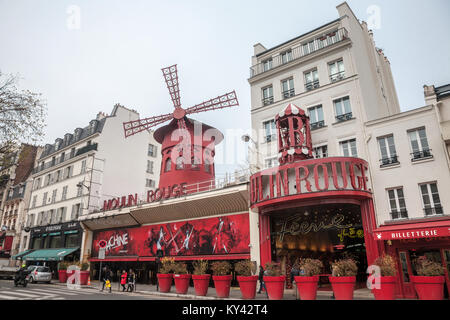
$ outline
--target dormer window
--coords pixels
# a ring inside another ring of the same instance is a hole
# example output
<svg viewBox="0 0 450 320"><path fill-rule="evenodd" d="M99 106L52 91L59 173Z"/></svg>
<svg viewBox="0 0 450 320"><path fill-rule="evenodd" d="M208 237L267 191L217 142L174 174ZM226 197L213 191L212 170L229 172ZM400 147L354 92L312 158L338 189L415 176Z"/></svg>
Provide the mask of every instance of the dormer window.
<svg viewBox="0 0 450 320"><path fill-rule="evenodd" d="M82 130L81 128L77 128L75 131L75 138L76 140L80 139L82 131Z"/></svg>
<svg viewBox="0 0 450 320"><path fill-rule="evenodd" d="M93 134L95 131L97 124L97 120L93 120L90 122L90 126L89 129L91 134Z"/></svg>

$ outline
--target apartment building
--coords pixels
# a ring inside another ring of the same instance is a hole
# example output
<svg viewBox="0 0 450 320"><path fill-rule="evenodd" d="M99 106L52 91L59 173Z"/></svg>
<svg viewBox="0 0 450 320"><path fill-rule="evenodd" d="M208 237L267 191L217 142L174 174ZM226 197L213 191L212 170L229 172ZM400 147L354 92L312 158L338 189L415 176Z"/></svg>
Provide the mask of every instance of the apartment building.
<svg viewBox="0 0 450 320"><path fill-rule="evenodd" d="M28 238L28 248L36 251L22 257L26 260L34 261L44 260L42 248L64 248L65 254L72 254L74 259L80 259L80 249L83 245L82 227L78 221L79 217L91 213L101 211L105 200L127 194L143 194L155 188L158 182L160 157L158 144L153 138L152 132L125 139L123 122L139 119L139 115L136 111L128 109L120 105L115 105L109 116L101 112L83 128L76 128L73 132L65 134L63 138L57 138L54 144L47 144L38 160L32 176L32 190L28 210L26 225L28 229L23 236Z"/></svg>

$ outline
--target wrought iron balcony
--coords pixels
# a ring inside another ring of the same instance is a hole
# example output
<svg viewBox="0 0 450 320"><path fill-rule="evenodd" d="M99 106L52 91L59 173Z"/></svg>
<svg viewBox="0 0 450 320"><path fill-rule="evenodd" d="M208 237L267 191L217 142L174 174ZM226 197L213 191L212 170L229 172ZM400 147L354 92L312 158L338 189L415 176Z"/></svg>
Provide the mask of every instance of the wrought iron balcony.
<svg viewBox="0 0 450 320"><path fill-rule="evenodd" d="M272 97L274 96L262 99L263 106L269 105L274 103L274 97Z"/></svg>
<svg viewBox="0 0 450 320"><path fill-rule="evenodd" d="M443 213L443 207L439 205L434 206L436 207L428 207L424 208L424 211L426 216L437 215L442 215Z"/></svg>
<svg viewBox="0 0 450 320"><path fill-rule="evenodd" d="M306 91L311 91L311 90L319 88L320 86L319 80L314 80L316 81L309 82L305 84L305 87Z"/></svg>
<svg viewBox="0 0 450 320"><path fill-rule="evenodd" d="M323 119L322 121L314 122L316 123L311 123L310 126L311 130L315 130L321 128L325 126L325 122Z"/></svg>
<svg viewBox="0 0 450 320"><path fill-rule="evenodd" d="M343 72L340 72L330 75L330 81L333 83L344 79L345 77L345 71L341 71Z"/></svg>
<svg viewBox="0 0 450 320"><path fill-rule="evenodd" d="M346 114L336 116L337 123L338 122L342 122L346 121L351 120L353 116L351 112Z"/></svg>
<svg viewBox="0 0 450 320"><path fill-rule="evenodd" d="M408 218L408 214L406 209L401 209L399 210L392 210L390 214L391 214L391 216L392 220L401 219L406 219Z"/></svg>
<svg viewBox="0 0 450 320"><path fill-rule="evenodd" d="M429 158L432 157L431 151L433 151L430 149L425 149L421 151L416 151L412 153L411 154L411 161L417 161L423 159Z"/></svg>
<svg viewBox="0 0 450 320"><path fill-rule="evenodd" d="M295 96L295 89L292 89L282 92L282 95L284 99L285 99Z"/></svg>
<svg viewBox="0 0 450 320"><path fill-rule="evenodd" d="M381 163L380 167L388 166L392 165L397 164L399 163L397 154L396 156L395 154L394 156L381 159L380 162Z"/></svg>
<svg viewBox="0 0 450 320"><path fill-rule="evenodd" d="M301 46L291 49L292 54L289 59L287 59L281 55L279 55L272 57L271 64L262 62L250 67L250 79L258 75L268 71L306 56L325 49L343 41L348 39L348 33L345 28L341 28L336 31L329 34L323 37L317 37L310 46L308 42L308 49L306 50Z"/></svg>

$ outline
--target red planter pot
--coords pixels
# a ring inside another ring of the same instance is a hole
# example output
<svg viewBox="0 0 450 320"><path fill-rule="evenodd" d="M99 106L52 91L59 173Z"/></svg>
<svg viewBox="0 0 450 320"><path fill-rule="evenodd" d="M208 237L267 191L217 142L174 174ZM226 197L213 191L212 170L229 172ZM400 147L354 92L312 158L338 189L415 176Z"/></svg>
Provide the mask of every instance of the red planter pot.
<svg viewBox="0 0 450 320"><path fill-rule="evenodd" d="M67 275L66 270L58 270L58 274L59 282L62 283L66 283L68 275L67 277Z"/></svg>
<svg viewBox="0 0 450 320"><path fill-rule="evenodd" d="M65 281L66 283L75 284L75 277L72 277L69 281L69 277L71 277L74 271L75 270L66 270L66 281Z"/></svg>
<svg viewBox="0 0 450 320"><path fill-rule="evenodd" d="M295 276L294 279L296 283L298 292L301 300L316 300L318 286L319 276L305 277L299 276Z"/></svg>
<svg viewBox="0 0 450 320"><path fill-rule="evenodd" d="M347 277L334 277L330 276L329 278L334 294L336 300L353 300L353 295L356 282L356 278L355 276Z"/></svg>
<svg viewBox="0 0 450 320"><path fill-rule="evenodd" d="M89 271L79 271L80 273L80 285L86 285L88 284L89 274L90 274Z"/></svg>
<svg viewBox="0 0 450 320"><path fill-rule="evenodd" d="M270 276L264 276L263 279L264 283L265 283L269 300L282 300L284 295L284 290L286 278L285 276L274 277Z"/></svg>
<svg viewBox="0 0 450 320"><path fill-rule="evenodd" d="M208 275L192 275L192 277L194 284L194 288L197 296L206 296L208 289L211 275L207 274Z"/></svg>
<svg viewBox="0 0 450 320"><path fill-rule="evenodd" d="M238 280L243 300L244 299L254 299L256 294L256 290L258 278L258 276L238 276L237 279Z"/></svg>
<svg viewBox="0 0 450 320"><path fill-rule="evenodd" d="M173 275L174 274L157 274L158 281L159 285L159 291L165 293L166 293L170 292L172 283Z"/></svg>
<svg viewBox="0 0 450 320"><path fill-rule="evenodd" d="M372 289L372 293L373 293L376 300L395 300L395 293L396 277L394 276L382 276L377 279L374 281L379 281L380 285L380 289L374 288Z"/></svg>
<svg viewBox="0 0 450 320"><path fill-rule="evenodd" d="M420 300L443 300L444 296L444 286L445 280L444 276L412 276L411 278L418 296Z"/></svg>
<svg viewBox="0 0 450 320"><path fill-rule="evenodd" d="M176 293L181 294L186 294L189 288L189 286L191 275L189 274L176 274L174 275L173 276L175 284L176 292Z"/></svg>
<svg viewBox="0 0 450 320"><path fill-rule="evenodd" d="M228 275L224 276L213 276L214 286L215 284L216 293L217 297L222 298L228 298L229 296L231 284L232 277L231 275Z"/></svg>

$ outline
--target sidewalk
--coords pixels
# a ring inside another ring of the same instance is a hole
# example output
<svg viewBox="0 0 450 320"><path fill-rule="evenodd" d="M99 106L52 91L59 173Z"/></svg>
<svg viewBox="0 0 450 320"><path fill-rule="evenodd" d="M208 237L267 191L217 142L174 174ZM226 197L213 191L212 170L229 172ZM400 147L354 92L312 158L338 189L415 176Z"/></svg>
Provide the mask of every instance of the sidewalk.
<svg viewBox="0 0 450 320"><path fill-rule="evenodd" d="M165 293L157 292L156 285L136 284L136 293L145 294L162 297L201 300L242 300L241 293L239 287L231 287L229 298L217 298L215 288L210 287L206 296L196 296L195 291L193 287L189 287L187 294L177 294L173 284L169 293ZM374 300L374 296L369 289L359 289L354 291L354 300ZM332 300L332 291L318 291L317 296L317 300ZM285 289L283 300L296 300L294 289ZM101 289L102 284L97 281L91 281L91 286L80 286L83 288L88 288ZM266 300L268 299L265 293L256 294L255 300ZM116 282L112 284L112 292L122 292L119 288L119 284ZM66 283L52 282L52 284L63 286L66 286Z"/></svg>

